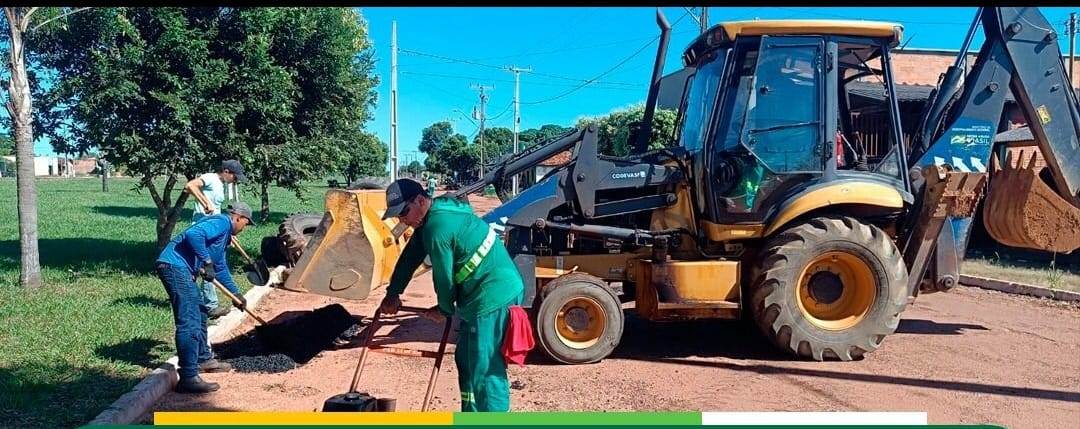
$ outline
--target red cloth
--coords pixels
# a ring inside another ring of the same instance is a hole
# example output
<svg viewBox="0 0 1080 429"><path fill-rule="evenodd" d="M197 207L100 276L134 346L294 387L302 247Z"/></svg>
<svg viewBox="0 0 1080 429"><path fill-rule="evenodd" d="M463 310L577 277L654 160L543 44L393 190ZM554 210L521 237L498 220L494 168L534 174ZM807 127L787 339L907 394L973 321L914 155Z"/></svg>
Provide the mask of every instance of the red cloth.
<svg viewBox="0 0 1080 429"><path fill-rule="evenodd" d="M844 167L845 165L844 160L843 137L842 133L838 129L836 139L836 161L838 167Z"/></svg>
<svg viewBox="0 0 1080 429"><path fill-rule="evenodd" d="M523 367L528 352L535 347L532 327L527 313L522 306L513 305L509 307L510 315L502 347L502 353L507 363L515 363Z"/></svg>

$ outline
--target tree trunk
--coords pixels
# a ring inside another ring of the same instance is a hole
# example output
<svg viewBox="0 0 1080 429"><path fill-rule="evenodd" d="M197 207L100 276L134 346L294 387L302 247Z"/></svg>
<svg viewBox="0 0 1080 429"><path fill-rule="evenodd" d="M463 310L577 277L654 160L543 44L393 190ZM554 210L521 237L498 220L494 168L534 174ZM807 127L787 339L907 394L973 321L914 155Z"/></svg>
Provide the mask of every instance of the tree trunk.
<svg viewBox="0 0 1080 429"><path fill-rule="evenodd" d="M268 222L270 215L270 206L268 190L269 185L268 183L264 183L260 185L261 203L261 207L260 222Z"/></svg>
<svg viewBox="0 0 1080 429"><path fill-rule="evenodd" d="M10 35L10 79L8 87L9 99L6 107L13 123L16 144L17 184L21 260L20 285L27 288L36 288L41 286L42 282L39 257L37 221L37 196L35 178L30 88L26 68L24 51L23 34L27 26L29 13L20 13L14 8L8 7L3 9L8 20Z"/></svg>
<svg viewBox="0 0 1080 429"><path fill-rule="evenodd" d="M157 237L156 247L159 254L161 252L171 239L176 223L175 218L171 221L166 217L159 216L156 227Z"/></svg>
<svg viewBox="0 0 1080 429"><path fill-rule="evenodd" d="M171 193L177 181L176 176L170 176L166 183L161 195L152 181L152 177L148 176L143 178L143 184L149 191L158 209L158 216L156 226L157 239L156 246L159 253L170 241L189 194L182 191L175 201L171 201Z"/></svg>

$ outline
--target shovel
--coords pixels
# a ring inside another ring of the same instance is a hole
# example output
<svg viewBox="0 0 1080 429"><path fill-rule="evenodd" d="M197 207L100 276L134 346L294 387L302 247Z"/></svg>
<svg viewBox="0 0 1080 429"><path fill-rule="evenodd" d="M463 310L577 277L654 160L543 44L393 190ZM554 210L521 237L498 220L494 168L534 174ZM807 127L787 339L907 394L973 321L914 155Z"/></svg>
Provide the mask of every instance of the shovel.
<svg viewBox="0 0 1080 429"><path fill-rule="evenodd" d="M377 309L369 328L370 332L364 339L359 359L348 392L331 397L324 402L323 411L394 411L396 407L396 400L391 398L376 398L365 392L357 392L358 385L365 363L371 340L378 328L381 312ZM427 389L421 411L427 411L437 382L452 325L452 318L447 318L435 363L428 381ZM432 309L419 309L425 311Z"/></svg>
<svg viewBox="0 0 1080 429"><path fill-rule="evenodd" d="M447 317L442 338L440 344L437 357L428 382L427 390L421 411L426 411L428 410L441 367L442 362L445 355L445 350L447 345L449 333L450 333L453 319L451 317Z"/></svg>
<svg viewBox="0 0 1080 429"><path fill-rule="evenodd" d="M234 303L238 304L242 303L240 299L230 291L216 279L210 280L214 286L219 290L227 295ZM258 322L260 323L260 327L264 327L268 326L267 322L263 319L254 313L245 305L242 310L246 312Z"/></svg>
<svg viewBox="0 0 1080 429"><path fill-rule="evenodd" d="M381 312L377 308L361 347L361 353L351 381L349 389L346 393L336 395L324 401L323 412L360 412L383 411L393 411L396 406L396 400L389 398L376 398L365 392L357 392L359 380L364 368L370 343L379 327Z"/></svg>
<svg viewBox="0 0 1080 429"><path fill-rule="evenodd" d="M268 282L269 274L269 269L262 260L256 261L247 254L235 236L231 236L231 245L242 255L246 262L245 266L243 267L246 272L246 276L249 282L256 286L263 286Z"/></svg>

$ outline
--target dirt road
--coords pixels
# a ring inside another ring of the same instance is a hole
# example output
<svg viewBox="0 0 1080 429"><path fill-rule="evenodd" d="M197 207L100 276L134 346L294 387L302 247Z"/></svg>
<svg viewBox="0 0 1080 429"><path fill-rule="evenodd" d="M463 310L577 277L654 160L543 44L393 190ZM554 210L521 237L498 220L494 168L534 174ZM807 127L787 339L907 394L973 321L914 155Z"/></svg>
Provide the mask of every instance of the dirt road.
<svg viewBox="0 0 1080 429"><path fill-rule="evenodd" d="M950 293L923 296L907 312L898 332L887 339L883 347L860 362L799 362L778 353L752 333L749 326L736 322L693 322L662 324L628 318L625 337L613 356L595 365L568 366L549 363L537 353L528 368L510 368L511 380L524 386L511 392L514 410L681 410L928 411L931 423L994 423L1014 427L1074 427L1080 420L1080 310L1072 306L961 287ZM238 373L205 375L207 379L221 383L222 391L203 397L169 394L158 403L156 410L318 410L326 397L346 391L358 351L352 343L341 349L327 351L306 365L278 374ZM371 353L361 386L376 396L397 397L399 410L418 409L433 359ZM375 344L434 351L442 329L432 321L402 314L380 329ZM270 316L289 311L318 308L336 300L275 290L260 307L259 313ZM456 372L449 362L444 368L433 409L454 410L457 405ZM430 279L420 279L406 291L406 305L433 306ZM370 315L381 290L366 302L343 302L353 315ZM239 331L252 329L248 322Z"/></svg>
<svg viewBox="0 0 1080 429"><path fill-rule="evenodd" d="M931 423L993 423L1015 428L1063 428L1080 426L1080 308L1074 305L960 287L949 293L922 296L906 311L897 333L887 338L881 349L854 363L794 361L761 340L747 323L718 321L655 323L629 317L622 341L613 356L597 364L573 366L552 364L535 351L527 368L510 368L514 410L870 411L927 411ZM156 405L157 410L274 410L317 411L327 397L346 391L359 351L353 343L339 349L326 351L302 367L276 374L243 373L209 374L205 378L222 384L221 391L203 397L168 394ZM399 410L418 410L433 359L371 353L360 386L377 397L397 397ZM434 352L441 332L440 324L401 313L382 327L374 343ZM274 290L257 310L268 318L290 311L314 309L339 300ZM458 409L455 365L448 359L432 407L437 410ZM403 297L406 305L427 306L435 304L430 277L415 280ZM369 317L383 293L379 289L365 302L341 302L353 315ZM238 331L252 329L250 319Z"/></svg>

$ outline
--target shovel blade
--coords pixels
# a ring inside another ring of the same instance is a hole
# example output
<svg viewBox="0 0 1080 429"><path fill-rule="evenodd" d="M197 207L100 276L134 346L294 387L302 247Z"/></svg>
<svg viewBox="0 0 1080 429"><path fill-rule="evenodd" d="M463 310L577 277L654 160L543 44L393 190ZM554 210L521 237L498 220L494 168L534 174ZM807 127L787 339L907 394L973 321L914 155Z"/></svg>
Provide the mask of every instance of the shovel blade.
<svg viewBox="0 0 1080 429"><path fill-rule="evenodd" d="M254 263L245 265L244 267L248 281L255 286L264 286L267 284L269 277L269 270L264 261L259 260Z"/></svg>

